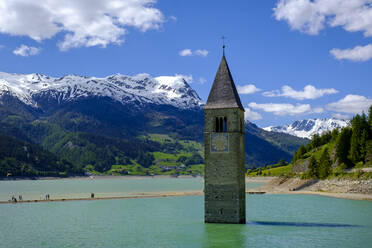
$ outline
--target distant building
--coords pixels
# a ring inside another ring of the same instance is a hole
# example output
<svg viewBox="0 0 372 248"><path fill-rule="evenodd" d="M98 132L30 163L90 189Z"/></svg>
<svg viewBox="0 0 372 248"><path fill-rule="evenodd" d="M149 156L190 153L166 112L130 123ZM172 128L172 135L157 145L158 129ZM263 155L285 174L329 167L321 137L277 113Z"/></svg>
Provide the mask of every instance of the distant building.
<svg viewBox="0 0 372 248"><path fill-rule="evenodd" d="M204 107L205 121L204 133L205 151L205 184L204 188L205 196L205 223L245 223L245 178L244 171L245 161L244 138L244 109L242 105L234 83L224 53L223 55L206 104Z"/></svg>

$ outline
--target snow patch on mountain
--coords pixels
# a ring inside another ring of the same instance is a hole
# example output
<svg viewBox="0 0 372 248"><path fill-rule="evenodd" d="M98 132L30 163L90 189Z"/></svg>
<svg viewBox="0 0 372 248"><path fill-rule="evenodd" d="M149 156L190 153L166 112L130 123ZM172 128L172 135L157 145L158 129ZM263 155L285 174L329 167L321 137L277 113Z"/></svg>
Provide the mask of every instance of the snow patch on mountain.
<svg viewBox="0 0 372 248"><path fill-rule="evenodd" d="M190 87L185 78L181 76L162 76L153 78L146 74L139 74L135 76L130 76L118 74L112 75L104 78L69 75L59 78L50 77L40 74L12 74L0 72L0 96L6 94L10 94L26 104L34 107L38 107L37 100L42 96L55 98L60 103L73 101L81 98L94 96L103 97L108 97L124 104L133 103L137 105L141 105L147 103L163 105L171 105L178 108L185 109L200 107L203 104L196 92Z"/></svg>
<svg viewBox="0 0 372 248"><path fill-rule="evenodd" d="M289 125L279 126L271 126L263 128L265 131L281 132L293 135L298 137L311 139L314 134L321 134L327 131L331 131L336 128L342 128L350 125L350 120L345 120L332 118L328 119L324 118L322 119L309 119L296 121Z"/></svg>

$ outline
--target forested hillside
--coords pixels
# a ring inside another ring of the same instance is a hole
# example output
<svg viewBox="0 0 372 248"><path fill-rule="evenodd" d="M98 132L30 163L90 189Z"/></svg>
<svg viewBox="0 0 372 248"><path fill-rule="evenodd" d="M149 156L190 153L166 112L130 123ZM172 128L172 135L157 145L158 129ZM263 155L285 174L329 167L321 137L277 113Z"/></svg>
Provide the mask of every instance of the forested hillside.
<svg viewBox="0 0 372 248"><path fill-rule="evenodd" d="M311 142L304 146L300 146L293 158L292 162L293 166L292 171L298 173L302 173L302 177L307 178L318 178L322 179L326 178L332 174L340 174L346 169L360 168L367 167L372 167L372 105L369 109L368 116L363 113L362 115L357 114L351 121L351 127L345 127L340 130L336 129L331 132L328 132L320 136L316 135L313 136Z"/></svg>
<svg viewBox="0 0 372 248"><path fill-rule="evenodd" d="M18 176L19 177L42 176L63 176L84 174L81 166L77 166L65 159L59 157L54 154L43 149L37 145L32 144L19 140L18 139L0 134L0 177Z"/></svg>

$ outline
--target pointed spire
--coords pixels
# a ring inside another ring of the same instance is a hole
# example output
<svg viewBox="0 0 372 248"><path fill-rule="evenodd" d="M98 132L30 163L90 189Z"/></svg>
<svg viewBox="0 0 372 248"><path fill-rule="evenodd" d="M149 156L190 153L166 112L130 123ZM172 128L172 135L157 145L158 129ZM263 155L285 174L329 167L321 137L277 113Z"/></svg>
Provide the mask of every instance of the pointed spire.
<svg viewBox="0 0 372 248"><path fill-rule="evenodd" d="M242 105L238 94L226 60L224 52L216 75L206 104L203 109L209 109L230 108L239 108L245 111Z"/></svg>

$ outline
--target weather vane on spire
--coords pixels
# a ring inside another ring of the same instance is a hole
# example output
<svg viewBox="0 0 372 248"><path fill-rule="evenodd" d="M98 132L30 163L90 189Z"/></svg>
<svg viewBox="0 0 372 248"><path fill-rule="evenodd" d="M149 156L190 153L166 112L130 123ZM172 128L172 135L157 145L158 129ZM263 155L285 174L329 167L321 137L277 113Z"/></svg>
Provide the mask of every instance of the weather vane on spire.
<svg viewBox="0 0 372 248"><path fill-rule="evenodd" d="M225 47L225 38L227 37L223 36L220 38L222 38L223 44L223 54L225 50L226 45Z"/></svg>

